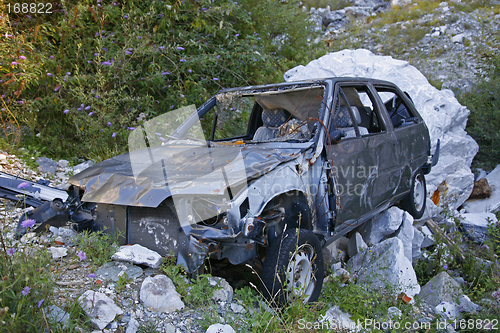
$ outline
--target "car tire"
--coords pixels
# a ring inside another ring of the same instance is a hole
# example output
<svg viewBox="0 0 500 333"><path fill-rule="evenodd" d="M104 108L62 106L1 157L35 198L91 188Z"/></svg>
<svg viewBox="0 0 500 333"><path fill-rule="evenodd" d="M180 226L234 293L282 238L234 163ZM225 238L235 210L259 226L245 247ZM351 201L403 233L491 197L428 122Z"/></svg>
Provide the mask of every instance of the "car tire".
<svg viewBox="0 0 500 333"><path fill-rule="evenodd" d="M401 202L402 208L411 214L415 218L413 219L418 219L422 217L425 210L426 204L426 186L424 174L420 167L415 173L412 178L410 192Z"/></svg>
<svg viewBox="0 0 500 333"><path fill-rule="evenodd" d="M321 244L318 238L310 231L303 229L291 229L285 231L272 242L267 250L262 272L262 293L271 303L280 306L301 299L303 303L312 302L317 300L321 291L324 275L324 264Z"/></svg>

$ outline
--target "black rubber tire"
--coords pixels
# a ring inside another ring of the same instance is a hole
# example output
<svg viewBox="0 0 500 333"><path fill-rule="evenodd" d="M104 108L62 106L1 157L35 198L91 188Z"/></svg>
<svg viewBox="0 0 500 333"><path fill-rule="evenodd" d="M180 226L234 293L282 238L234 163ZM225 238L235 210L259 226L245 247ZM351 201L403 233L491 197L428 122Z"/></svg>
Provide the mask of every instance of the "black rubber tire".
<svg viewBox="0 0 500 333"><path fill-rule="evenodd" d="M324 277L324 263L321 244L318 238L310 231L303 229L294 229L287 230L278 237L272 242L267 250L262 272L262 285L261 289L264 296L267 299L273 304L279 306L283 306L290 302L302 297L305 292L306 296L302 298L304 303L316 301L320 294ZM300 281L304 282L306 291L300 289L293 290L290 285L302 286ZM292 281L287 280L293 270L294 272Z"/></svg>
<svg viewBox="0 0 500 333"><path fill-rule="evenodd" d="M401 200L401 204L402 208L411 214L415 218L413 219L418 219L422 217L425 210L426 204L426 186L424 174L420 167L415 173L412 178L410 193L405 198Z"/></svg>

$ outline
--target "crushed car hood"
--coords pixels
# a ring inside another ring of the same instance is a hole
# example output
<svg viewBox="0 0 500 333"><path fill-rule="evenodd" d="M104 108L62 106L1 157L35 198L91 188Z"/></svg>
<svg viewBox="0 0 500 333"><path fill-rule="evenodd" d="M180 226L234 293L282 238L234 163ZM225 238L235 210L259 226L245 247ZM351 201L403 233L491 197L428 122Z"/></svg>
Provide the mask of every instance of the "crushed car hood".
<svg viewBox="0 0 500 333"><path fill-rule="evenodd" d="M236 145L232 144L209 147L205 145L180 144L163 146L139 150L117 156L94 165L72 177L69 181L72 185L86 189L82 201L100 203L135 206L156 207L167 198L174 194L197 194L214 195L223 194L227 186L236 186L270 171L280 164L295 159L306 149L311 147L313 143L278 143Z"/></svg>

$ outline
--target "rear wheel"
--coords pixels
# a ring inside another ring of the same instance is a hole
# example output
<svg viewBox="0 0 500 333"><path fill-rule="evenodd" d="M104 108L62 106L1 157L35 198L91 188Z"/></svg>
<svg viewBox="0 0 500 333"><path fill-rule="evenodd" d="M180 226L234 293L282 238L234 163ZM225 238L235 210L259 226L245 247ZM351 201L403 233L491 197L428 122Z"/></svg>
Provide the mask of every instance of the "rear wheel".
<svg viewBox="0 0 500 333"><path fill-rule="evenodd" d="M262 291L265 297L272 302L278 305L284 305L288 303L300 300L304 303L316 301L318 299L322 286L324 275L324 264L321 245L317 237L310 231L303 229L291 229L284 232L273 241L267 251L262 273Z"/></svg>
<svg viewBox="0 0 500 333"><path fill-rule="evenodd" d="M412 182L410 192L407 197L401 200L401 204L404 210L408 211L416 220L422 217L425 210L426 202L426 186L424 174L421 168L413 175Z"/></svg>

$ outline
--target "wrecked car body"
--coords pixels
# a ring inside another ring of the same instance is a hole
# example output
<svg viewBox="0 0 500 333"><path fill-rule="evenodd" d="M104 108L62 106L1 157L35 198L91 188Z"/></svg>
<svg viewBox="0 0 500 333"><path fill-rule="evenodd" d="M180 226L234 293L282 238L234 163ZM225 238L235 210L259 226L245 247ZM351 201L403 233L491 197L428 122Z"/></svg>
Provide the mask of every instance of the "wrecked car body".
<svg viewBox="0 0 500 333"><path fill-rule="evenodd" d="M225 89L197 109L192 106L169 112L146 122L133 131L129 138L129 153L117 156L90 167L70 179L69 199L44 211L62 209L67 212L67 217L77 226L122 233L122 244L141 244L165 256L172 255L191 273L201 267L206 258L228 259L233 265L257 260L263 261L263 294L281 303L301 297L304 302L318 299L324 274L321 248L352 231L377 214L398 202L416 218L421 217L425 208L425 174L437 163L438 151L431 157L428 129L408 96L391 83L372 79L354 78L331 78L319 80ZM37 209L20 218L18 230L22 234L21 221L32 217L40 224L48 224Z"/></svg>

